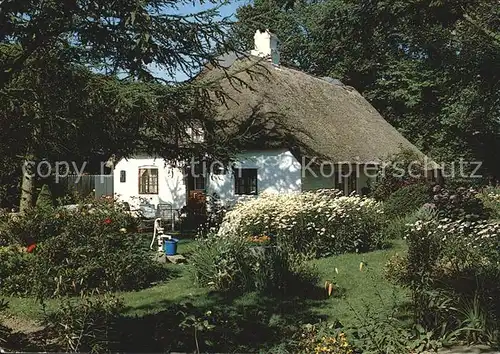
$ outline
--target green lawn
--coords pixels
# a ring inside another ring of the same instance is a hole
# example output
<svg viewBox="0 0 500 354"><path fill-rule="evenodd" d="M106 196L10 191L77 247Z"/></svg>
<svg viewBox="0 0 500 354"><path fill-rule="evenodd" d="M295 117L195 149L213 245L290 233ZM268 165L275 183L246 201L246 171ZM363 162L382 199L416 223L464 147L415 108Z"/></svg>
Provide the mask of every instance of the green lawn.
<svg viewBox="0 0 500 354"><path fill-rule="evenodd" d="M160 284L144 290L119 294L124 300L128 314L141 316L160 312L170 305L188 301L201 308L230 308L235 311L253 309L266 312L267 316L274 319L299 318L304 321L319 319L339 320L342 324L352 324L355 318L353 310L360 312L368 307L378 313L389 312L393 306L403 304L406 300L406 294L401 288L393 286L383 278L383 267L387 260L396 253L405 252L406 247L404 241L394 241L391 248L363 254L346 254L312 261L319 271L321 279L316 292L300 298L294 297L277 299L254 293L229 297L197 287L194 283L189 264L167 265L172 271L172 278ZM40 307L34 299L18 298L10 298L10 314L24 318L38 318L40 314ZM196 241L181 238L178 249L180 254L184 254L188 257ZM332 282L337 286L332 296L328 297L323 287L326 280ZM47 305L49 309L56 307L55 301L48 301ZM360 262L366 264L360 272ZM150 235L145 236L146 243Z"/></svg>

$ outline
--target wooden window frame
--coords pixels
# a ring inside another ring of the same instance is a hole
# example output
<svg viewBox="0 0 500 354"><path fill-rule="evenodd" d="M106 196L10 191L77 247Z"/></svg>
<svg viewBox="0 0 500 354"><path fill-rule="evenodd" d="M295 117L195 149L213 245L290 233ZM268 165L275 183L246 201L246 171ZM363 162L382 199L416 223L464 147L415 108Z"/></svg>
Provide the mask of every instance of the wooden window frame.
<svg viewBox="0 0 500 354"><path fill-rule="evenodd" d="M159 190L159 172L158 168L154 167L145 167L139 168L138 175L138 189L140 195L157 195ZM149 176L143 176L147 172ZM151 173L152 171L156 171L156 173ZM146 184L142 183L146 182Z"/></svg>

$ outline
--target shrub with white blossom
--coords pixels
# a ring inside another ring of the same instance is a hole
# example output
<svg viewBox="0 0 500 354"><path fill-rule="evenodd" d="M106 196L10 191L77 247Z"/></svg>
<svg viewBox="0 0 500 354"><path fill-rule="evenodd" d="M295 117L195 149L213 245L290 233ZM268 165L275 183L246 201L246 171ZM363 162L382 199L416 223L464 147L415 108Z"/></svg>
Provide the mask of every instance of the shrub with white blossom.
<svg viewBox="0 0 500 354"><path fill-rule="evenodd" d="M219 231L219 235L231 235L244 237L263 234L274 236L280 245L306 253L310 252L320 255L334 254L357 251L362 252L377 248L381 243L380 232L382 225L382 208L380 203L370 198L355 196L343 196L339 190L321 190L294 194L263 194L257 198L245 200L239 203L226 215Z"/></svg>

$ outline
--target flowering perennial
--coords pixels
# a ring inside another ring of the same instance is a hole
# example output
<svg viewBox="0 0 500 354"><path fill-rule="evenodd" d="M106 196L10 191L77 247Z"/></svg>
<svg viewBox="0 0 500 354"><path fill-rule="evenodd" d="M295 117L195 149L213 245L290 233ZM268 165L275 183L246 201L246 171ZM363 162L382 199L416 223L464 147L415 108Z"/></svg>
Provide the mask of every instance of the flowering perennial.
<svg viewBox="0 0 500 354"><path fill-rule="evenodd" d="M339 190L321 190L314 192L307 192L295 194L263 194L257 198L243 201L237 204L225 217L219 231L220 236L237 235L247 237L256 235L269 234L277 236L278 241L283 241L296 249L305 244L311 251L311 245L314 251L322 253L339 253L356 250L361 251L369 249L373 246L372 237L378 233L382 211L381 205L373 199L357 196L343 196Z"/></svg>

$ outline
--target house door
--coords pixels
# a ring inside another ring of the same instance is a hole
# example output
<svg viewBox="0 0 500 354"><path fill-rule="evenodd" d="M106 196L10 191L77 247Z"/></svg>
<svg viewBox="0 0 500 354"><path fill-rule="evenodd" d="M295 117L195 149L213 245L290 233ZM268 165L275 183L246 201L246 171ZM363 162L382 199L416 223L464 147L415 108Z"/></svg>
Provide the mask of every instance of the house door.
<svg viewBox="0 0 500 354"><path fill-rule="evenodd" d="M206 195L205 190L206 186L205 184L206 180L204 176L200 173L194 175L188 172L186 185L187 189L186 197L187 195L187 202L186 204L191 211L199 213L204 213L206 205Z"/></svg>

